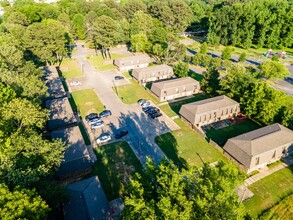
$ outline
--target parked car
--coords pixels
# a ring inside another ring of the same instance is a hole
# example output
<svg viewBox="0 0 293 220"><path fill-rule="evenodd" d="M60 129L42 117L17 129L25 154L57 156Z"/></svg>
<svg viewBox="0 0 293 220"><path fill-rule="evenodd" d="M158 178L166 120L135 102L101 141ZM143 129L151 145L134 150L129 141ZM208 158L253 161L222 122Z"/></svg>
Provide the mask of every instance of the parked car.
<svg viewBox="0 0 293 220"><path fill-rule="evenodd" d="M159 113L161 111L158 109L152 109L146 113L148 114L146 115L150 115L149 116L155 113Z"/></svg>
<svg viewBox="0 0 293 220"><path fill-rule="evenodd" d="M146 102L148 101L144 99L140 99L136 102L141 105Z"/></svg>
<svg viewBox="0 0 293 220"><path fill-rule="evenodd" d="M114 79L117 80L121 80L125 78L122 76L115 76Z"/></svg>
<svg viewBox="0 0 293 220"><path fill-rule="evenodd" d="M151 108L150 108L144 112L147 114L149 114L149 112L157 110L157 108L153 107Z"/></svg>
<svg viewBox="0 0 293 220"><path fill-rule="evenodd" d="M69 84L72 86L76 86L81 85L81 82L77 81L74 81Z"/></svg>
<svg viewBox="0 0 293 220"><path fill-rule="evenodd" d="M162 116L163 115L159 112L156 112L150 115L153 119L154 119Z"/></svg>
<svg viewBox="0 0 293 220"><path fill-rule="evenodd" d="M112 114L110 110L106 110L102 111L99 115L99 117L106 117L112 115Z"/></svg>
<svg viewBox="0 0 293 220"><path fill-rule="evenodd" d="M128 130L122 130L118 131L115 135L115 138L118 139L119 139L128 134Z"/></svg>
<svg viewBox="0 0 293 220"><path fill-rule="evenodd" d="M94 124L98 122L101 122L103 120L99 117L97 118L95 118L88 121L89 126L90 125Z"/></svg>
<svg viewBox="0 0 293 220"><path fill-rule="evenodd" d="M142 105L141 104L142 108L149 106L151 106L151 104L148 100L146 103L145 101Z"/></svg>
<svg viewBox="0 0 293 220"><path fill-rule="evenodd" d="M93 130L97 128L103 127L104 126L104 122L102 121L98 122L96 122L96 123L91 125L91 129Z"/></svg>
<svg viewBox="0 0 293 220"><path fill-rule="evenodd" d="M97 144L101 144L106 143L110 141L111 141L111 137L110 134L106 133L104 133L101 135L96 140Z"/></svg>
<svg viewBox="0 0 293 220"><path fill-rule="evenodd" d="M99 118L99 117L98 113L92 113L90 114L85 117L86 121L93 120L91 119Z"/></svg>
<svg viewBox="0 0 293 220"><path fill-rule="evenodd" d="M145 112L151 109L152 109L156 108L152 106L146 106L148 107L144 107L141 109Z"/></svg>

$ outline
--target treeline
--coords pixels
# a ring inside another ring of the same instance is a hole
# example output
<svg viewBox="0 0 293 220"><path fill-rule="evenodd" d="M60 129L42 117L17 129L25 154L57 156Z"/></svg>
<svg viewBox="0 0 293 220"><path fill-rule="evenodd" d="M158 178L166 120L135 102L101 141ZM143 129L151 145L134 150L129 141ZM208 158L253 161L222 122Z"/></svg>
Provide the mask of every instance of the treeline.
<svg viewBox="0 0 293 220"><path fill-rule="evenodd" d="M286 0L250 0L252 1L234 4L226 4L222 3L219 7L215 7L209 17L208 42L215 44L233 45L248 48L253 44L259 47L275 48L292 47L293 43L293 2Z"/></svg>

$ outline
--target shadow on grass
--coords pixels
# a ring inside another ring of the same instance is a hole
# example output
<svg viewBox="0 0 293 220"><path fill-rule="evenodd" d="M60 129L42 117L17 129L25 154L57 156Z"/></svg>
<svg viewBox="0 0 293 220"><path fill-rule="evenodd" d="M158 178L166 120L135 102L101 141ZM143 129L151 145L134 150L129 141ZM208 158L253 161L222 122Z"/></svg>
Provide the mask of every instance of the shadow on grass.
<svg viewBox="0 0 293 220"><path fill-rule="evenodd" d="M193 71L189 70L188 72L188 76L200 82L202 81L203 77L203 75L201 74L199 74Z"/></svg>
<svg viewBox="0 0 293 220"><path fill-rule="evenodd" d="M157 136L155 139L156 142L160 147L167 157L171 160L181 169L183 168L186 169L188 168L188 164L186 160L184 158L180 157L179 158L178 146L176 138L171 134L173 133L167 133L160 136Z"/></svg>

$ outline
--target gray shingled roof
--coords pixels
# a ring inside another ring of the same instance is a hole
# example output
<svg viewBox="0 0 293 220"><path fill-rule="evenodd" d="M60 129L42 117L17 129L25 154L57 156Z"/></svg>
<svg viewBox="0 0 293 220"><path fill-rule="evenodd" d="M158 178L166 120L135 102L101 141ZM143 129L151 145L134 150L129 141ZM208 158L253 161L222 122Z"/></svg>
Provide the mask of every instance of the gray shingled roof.
<svg viewBox="0 0 293 220"><path fill-rule="evenodd" d="M221 96L219 96L191 103L183 105L182 106L181 108L185 108L188 111L193 114L200 114L212 111L223 108L239 104L237 102L224 95Z"/></svg>
<svg viewBox="0 0 293 220"><path fill-rule="evenodd" d="M150 66L142 68L137 68L134 70L138 73L142 73L155 72L162 70L164 70L168 69L173 70L172 67L169 66L165 64L161 64L163 65L158 65Z"/></svg>
<svg viewBox="0 0 293 220"><path fill-rule="evenodd" d="M150 58L149 56L142 54L133 56L118 58L114 60L115 65L116 64L125 63L130 61L145 60L143 61L151 59Z"/></svg>
<svg viewBox="0 0 293 220"><path fill-rule="evenodd" d="M61 98L50 100L48 100L44 103L46 104L46 108L50 110L50 115L48 123L48 129L50 130L54 130L64 128L77 122L77 121L72 110L70 103L69 104L68 98L64 97L66 98Z"/></svg>
<svg viewBox="0 0 293 220"><path fill-rule="evenodd" d="M77 219L80 220L107 220L110 214L110 208L106 196L97 176L95 176L90 178L77 182L68 185L67 189L69 196L69 202L65 204L64 209L64 219L67 220Z"/></svg>
<svg viewBox="0 0 293 220"><path fill-rule="evenodd" d="M66 178L69 176L77 174L91 168L93 164L92 160L87 149L84 141L82 135L78 126L74 126L66 129L51 132L51 139L61 139L65 142L68 147L65 152L64 156L64 160L58 170L57 175L61 178Z"/></svg>
<svg viewBox="0 0 293 220"><path fill-rule="evenodd" d="M293 143L293 131L277 123L271 125L249 132L235 137L228 140L225 146L224 145L224 150L231 154L233 156L234 152L239 151L237 154L240 159L244 153L250 157L252 157L263 153L277 148L281 146L289 143Z"/></svg>

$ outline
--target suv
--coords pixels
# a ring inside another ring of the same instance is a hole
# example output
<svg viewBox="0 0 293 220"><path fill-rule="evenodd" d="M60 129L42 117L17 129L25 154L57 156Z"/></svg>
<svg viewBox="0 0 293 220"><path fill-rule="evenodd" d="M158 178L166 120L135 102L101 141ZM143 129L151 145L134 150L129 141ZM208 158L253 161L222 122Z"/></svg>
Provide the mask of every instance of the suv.
<svg viewBox="0 0 293 220"><path fill-rule="evenodd" d="M96 139L97 144L101 144L111 141L111 137L110 134L106 133L103 133L101 136Z"/></svg>
<svg viewBox="0 0 293 220"><path fill-rule="evenodd" d="M118 131L115 135L115 138L118 139L119 139L128 134L128 130L122 130Z"/></svg>
<svg viewBox="0 0 293 220"><path fill-rule="evenodd" d="M112 114L110 110L106 110L102 111L99 115L99 117L106 117L112 115Z"/></svg>
<svg viewBox="0 0 293 220"><path fill-rule="evenodd" d="M141 105L145 103L146 102L148 101L144 99L140 99L136 102Z"/></svg>
<svg viewBox="0 0 293 220"><path fill-rule="evenodd" d="M142 108L144 108L152 105L151 104L149 101L147 101L142 104L141 105Z"/></svg>
<svg viewBox="0 0 293 220"><path fill-rule="evenodd" d="M159 113L161 111L159 109L155 108L153 109L149 110L151 111L146 112L148 116L149 114L149 116L155 113Z"/></svg>
<svg viewBox="0 0 293 220"><path fill-rule="evenodd" d="M96 118L100 118L99 117L98 113L92 113L90 114L85 117L86 121L89 121Z"/></svg>

